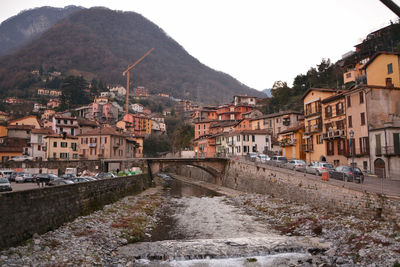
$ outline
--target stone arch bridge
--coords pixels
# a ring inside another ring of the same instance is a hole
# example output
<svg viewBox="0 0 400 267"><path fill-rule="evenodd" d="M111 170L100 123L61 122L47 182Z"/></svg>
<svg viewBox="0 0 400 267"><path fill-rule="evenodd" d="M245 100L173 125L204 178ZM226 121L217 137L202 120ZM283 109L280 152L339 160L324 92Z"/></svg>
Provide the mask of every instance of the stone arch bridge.
<svg viewBox="0 0 400 267"><path fill-rule="evenodd" d="M205 171L214 177L215 181L219 184L221 183L221 178L225 171L225 168L229 160L224 158L148 158L144 160L147 162L148 171L151 178L157 173L162 170L166 167L171 166L178 166L187 165L199 168Z"/></svg>

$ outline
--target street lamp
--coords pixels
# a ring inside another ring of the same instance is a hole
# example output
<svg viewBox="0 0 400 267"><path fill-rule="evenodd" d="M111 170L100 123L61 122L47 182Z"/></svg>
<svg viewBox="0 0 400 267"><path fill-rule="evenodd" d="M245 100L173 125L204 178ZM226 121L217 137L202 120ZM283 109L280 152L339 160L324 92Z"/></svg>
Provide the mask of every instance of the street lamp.
<svg viewBox="0 0 400 267"><path fill-rule="evenodd" d="M354 141L354 131L352 130L351 129L349 133L350 135L350 140L349 144L352 154L352 162L351 167L354 168L354 152L355 152L353 148L353 144L352 144ZM353 171L353 182L354 180L354 169Z"/></svg>

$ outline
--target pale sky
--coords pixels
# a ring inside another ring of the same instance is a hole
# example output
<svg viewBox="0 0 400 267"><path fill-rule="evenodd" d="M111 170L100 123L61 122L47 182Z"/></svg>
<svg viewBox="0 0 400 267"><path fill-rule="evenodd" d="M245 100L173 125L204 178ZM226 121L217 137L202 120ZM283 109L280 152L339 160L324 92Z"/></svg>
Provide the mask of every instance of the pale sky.
<svg viewBox="0 0 400 267"><path fill-rule="evenodd" d="M0 18L1 22L25 9L44 6L63 7L69 5L74 5L86 7L103 6L114 10L133 11L139 13L160 27L170 36L185 48L187 52L209 67L229 74L248 86L258 90L272 87L274 81L281 80L291 85L295 76L302 73L306 73L309 68L321 62L321 58L330 58L334 63L345 53L354 49L354 45L360 43L367 34L397 20L397 16L378 0L282 0L278 1L260 0L239 1L235 0L117 0L107 1L77 0L73 1L65 0L0 0ZM400 6L400 0L394 1Z"/></svg>

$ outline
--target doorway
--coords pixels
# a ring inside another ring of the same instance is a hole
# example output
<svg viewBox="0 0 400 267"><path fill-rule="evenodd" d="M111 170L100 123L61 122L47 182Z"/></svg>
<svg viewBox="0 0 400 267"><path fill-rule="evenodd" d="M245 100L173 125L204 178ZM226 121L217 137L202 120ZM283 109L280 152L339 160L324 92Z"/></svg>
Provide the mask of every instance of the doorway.
<svg viewBox="0 0 400 267"><path fill-rule="evenodd" d="M379 158L374 161L374 165L375 175L376 175L380 178L385 178L386 174L385 169L385 161L380 158Z"/></svg>

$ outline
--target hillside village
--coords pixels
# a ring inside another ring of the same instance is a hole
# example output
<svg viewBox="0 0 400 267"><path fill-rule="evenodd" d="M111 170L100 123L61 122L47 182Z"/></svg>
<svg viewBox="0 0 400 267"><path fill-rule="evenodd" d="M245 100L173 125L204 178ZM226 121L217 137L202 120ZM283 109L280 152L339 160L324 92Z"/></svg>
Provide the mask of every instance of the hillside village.
<svg viewBox="0 0 400 267"><path fill-rule="evenodd" d="M139 86L133 89L128 111L123 109L127 89L120 85L113 86L91 82L82 90L94 100L87 105L76 105L66 108L65 93L59 89L37 88L36 93L38 103L31 100L9 97L2 101L12 110L0 110L0 154L3 164L16 157L29 160L51 160L110 159L139 158L145 156L144 143L145 138L165 135L167 130L165 118L172 115L193 128L193 141L178 150L186 150L186 156L195 157L241 157L252 153L265 154L269 156L281 155L291 159L303 160L307 162L322 161L331 162L334 166L345 165L356 166L367 172L375 173L387 177L399 176L400 166L400 101L399 53L388 51L365 51L366 45L387 32L387 27L373 33L361 44L357 45L355 52L345 54L340 62L343 72L343 85L339 88L308 88L301 98L303 110L283 110L270 114L263 114L263 99L246 95L235 95L232 102L217 106L209 106L189 100L177 99L167 94L152 95L147 88ZM171 100L174 104L166 109L161 107L156 113L140 103L154 97ZM34 69L30 74L41 79L46 76L46 84L61 78L63 74L53 69L47 73ZM19 107L33 106L29 116L20 116Z"/></svg>

